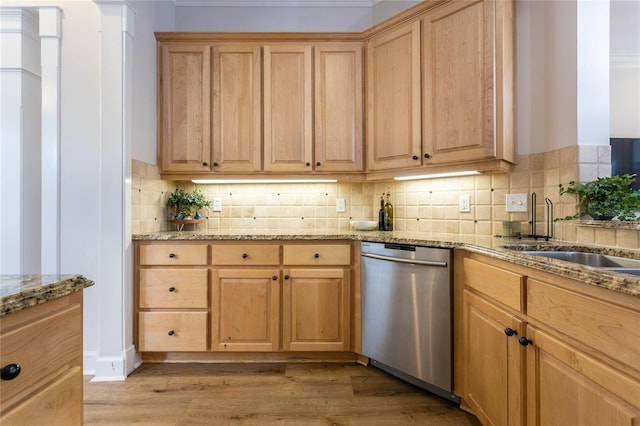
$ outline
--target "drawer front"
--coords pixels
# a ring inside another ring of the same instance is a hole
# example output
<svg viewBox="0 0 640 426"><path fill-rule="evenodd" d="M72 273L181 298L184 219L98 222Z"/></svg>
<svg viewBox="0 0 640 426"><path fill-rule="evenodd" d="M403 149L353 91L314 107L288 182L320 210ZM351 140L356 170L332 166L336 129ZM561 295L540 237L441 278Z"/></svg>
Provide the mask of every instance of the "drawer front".
<svg viewBox="0 0 640 426"><path fill-rule="evenodd" d="M207 308L208 292L208 269L140 269L139 302L140 308Z"/></svg>
<svg viewBox="0 0 640 426"><path fill-rule="evenodd" d="M558 331L587 344L597 350L623 363L637 368L640 364L640 329L639 312L552 286L540 281L529 279L527 283L527 315Z"/></svg>
<svg viewBox="0 0 640 426"><path fill-rule="evenodd" d="M279 265L279 245L259 245L247 244L245 245L212 245L212 261L213 265Z"/></svg>
<svg viewBox="0 0 640 426"><path fill-rule="evenodd" d="M139 317L139 350L143 352L156 351L207 351L207 312L140 312Z"/></svg>
<svg viewBox="0 0 640 426"><path fill-rule="evenodd" d="M471 259L465 258L463 262L465 285L478 291L516 310L521 310L524 279L522 275L515 273Z"/></svg>
<svg viewBox="0 0 640 426"><path fill-rule="evenodd" d="M141 245L139 248L139 263L142 265L207 265L207 245L188 245L166 244L155 244L153 245Z"/></svg>
<svg viewBox="0 0 640 426"><path fill-rule="evenodd" d="M0 363L3 367L9 364L18 364L21 368L19 375L12 380L1 382L1 410L16 395L34 390L41 381L49 379L52 375L59 374L62 370L74 365L82 366L82 310L80 304L75 304L64 310L44 317L31 323L0 336Z"/></svg>
<svg viewBox="0 0 640 426"><path fill-rule="evenodd" d="M314 266L331 265L351 265L351 244L309 245L300 245L290 244L283 247L283 263L286 265L310 265Z"/></svg>

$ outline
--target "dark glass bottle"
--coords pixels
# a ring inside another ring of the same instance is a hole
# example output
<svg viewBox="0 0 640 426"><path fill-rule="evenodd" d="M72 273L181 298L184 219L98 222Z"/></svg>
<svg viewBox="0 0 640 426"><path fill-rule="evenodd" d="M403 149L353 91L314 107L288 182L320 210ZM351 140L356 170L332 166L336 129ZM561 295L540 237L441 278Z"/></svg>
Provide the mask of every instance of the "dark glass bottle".
<svg viewBox="0 0 640 426"><path fill-rule="evenodd" d="M380 208L378 214L378 229L381 230L386 230L386 218L385 205L383 196L381 196L380 201Z"/></svg>
<svg viewBox="0 0 640 426"><path fill-rule="evenodd" d="M388 190L386 203L384 204L385 218L385 230L389 231L393 231L394 219L394 215L393 206L391 202L390 195L390 190Z"/></svg>

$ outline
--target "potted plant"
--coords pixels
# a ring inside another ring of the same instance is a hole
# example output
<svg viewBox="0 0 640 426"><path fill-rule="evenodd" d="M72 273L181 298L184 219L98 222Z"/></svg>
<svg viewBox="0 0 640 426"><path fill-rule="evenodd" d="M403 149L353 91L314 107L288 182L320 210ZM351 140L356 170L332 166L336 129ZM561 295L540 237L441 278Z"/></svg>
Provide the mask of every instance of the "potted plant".
<svg viewBox="0 0 640 426"><path fill-rule="evenodd" d="M629 185L635 181L636 174L625 174L620 176L602 177L588 183L577 183L571 180L566 187L560 184L559 194L576 194L578 198L576 206L576 215L567 216L557 220L566 220L577 219L586 213L596 220L609 220L616 218L621 221L631 221L637 219L637 213L640 208L640 191L633 191Z"/></svg>
<svg viewBox="0 0 640 426"><path fill-rule="evenodd" d="M199 219L200 217L198 210L207 207L211 207L211 202L205 198L204 194L197 189L190 193L178 188L172 193L170 195L167 201L167 205L171 210L174 216L174 218L179 220L192 218Z"/></svg>

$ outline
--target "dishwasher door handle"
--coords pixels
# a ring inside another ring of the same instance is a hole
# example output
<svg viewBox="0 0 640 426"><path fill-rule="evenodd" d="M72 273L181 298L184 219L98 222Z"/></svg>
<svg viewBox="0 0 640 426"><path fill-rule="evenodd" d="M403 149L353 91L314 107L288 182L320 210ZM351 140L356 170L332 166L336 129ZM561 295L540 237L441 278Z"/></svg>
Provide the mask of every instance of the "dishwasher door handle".
<svg viewBox="0 0 640 426"><path fill-rule="evenodd" d="M440 261L431 261L423 260L407 259L387 256L365 253L361 253L361 256L381 260L409 264L414 264L427 266L442 267L447 267L449 263Z"/></svg>

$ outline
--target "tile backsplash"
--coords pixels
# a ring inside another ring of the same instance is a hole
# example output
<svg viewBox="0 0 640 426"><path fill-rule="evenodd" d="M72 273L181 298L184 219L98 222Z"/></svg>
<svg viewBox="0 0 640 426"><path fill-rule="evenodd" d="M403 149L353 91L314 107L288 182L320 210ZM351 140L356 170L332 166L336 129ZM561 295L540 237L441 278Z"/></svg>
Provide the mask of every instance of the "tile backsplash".
<svg viewBox="0 0 640 426"><path fill-rule="evenodd" d="M350 220L361 219L377 220L380 195L390 190L395 213L395 230L490 236L502 233L502 221L521 221L523 233L530 233L530 213L506 213L506 193L524 193L530 203L532 193L536 192L537 234L546 234L547 197L554 206L554 217L563 217L574 212L576 199L565 194L560 200L558 185L572 180L585 181L611 173L609 146L574 146L545 153L522 156L512 173L485 173L475 176L409 181L344 182L308 184L246 184L196 185L192 183L161 180L156 166L133 160L132 169L132 230L134 234L147 233L174 229L165 206L167 195L178 187L187 190L197 188L203 191L209 200L219 196L222 202L222 212L204 211L206 221L199 225L200 229L221 230L278 230L349 231ZM576 221L554 222L555 239L629 248L638 248L638 230L578 226ZM470 196L471 212L459 212L458 201L461 194ZM339 197L346 201L346 212L336 213L336 201Z"/></svg>

